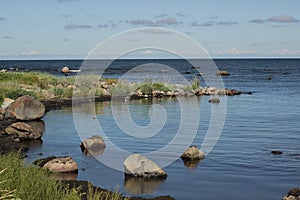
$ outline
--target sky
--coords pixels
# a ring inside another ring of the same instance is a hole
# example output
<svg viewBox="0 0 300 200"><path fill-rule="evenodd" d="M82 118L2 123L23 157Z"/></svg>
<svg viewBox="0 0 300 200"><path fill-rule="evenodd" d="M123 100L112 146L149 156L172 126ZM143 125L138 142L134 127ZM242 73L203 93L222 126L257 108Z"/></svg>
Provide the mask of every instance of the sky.
<svg viewBox="0 0 300 200"><path fill-rule="evenodd" d="M132 29L146 27L166 28L182 33L191 38L203 47L212 58L249 58L273 57L300 58L300 0L189 0L185 1L181 0L0 0L0 59L64 59L85 58L98 44L115 35Z"/></svg>

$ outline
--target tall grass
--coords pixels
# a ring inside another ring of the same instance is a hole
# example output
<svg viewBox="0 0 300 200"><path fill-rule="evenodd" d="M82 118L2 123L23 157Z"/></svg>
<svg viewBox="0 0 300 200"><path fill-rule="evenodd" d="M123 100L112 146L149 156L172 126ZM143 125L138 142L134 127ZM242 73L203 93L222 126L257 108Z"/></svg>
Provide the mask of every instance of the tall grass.
<svg viewBox="0 0 300 200"><path fill-rule="evenodd" d="M121 193L117 192L94 190L90 185L87 193L81 193L80 190L82 188L72 188L70 189L55 179L55 175L43 169L33 165L25 166L21 155L17 153L11 153L4 155L0 155L0 200L4 199L41 200L78 200L82 199L83 194L87 196L89 200L128 200L128 198L124 198Z"/></svg>
<svg viewBox="0 0 300 200"><path fill-rule="evenodd" d="M1 179L6 181L2 185L2 191L13 191L14 197L19 198L23 200L33 200L31 199L40 200L51 200L56 199L77 200L81 199L77 191L73 189L69 190L65 189L61 183L57 182L52 174L45 170L34 166L27 166L25 167L20 154L12 153L0 156L0 170L6 169L4 173L1 174Z"/></svg>

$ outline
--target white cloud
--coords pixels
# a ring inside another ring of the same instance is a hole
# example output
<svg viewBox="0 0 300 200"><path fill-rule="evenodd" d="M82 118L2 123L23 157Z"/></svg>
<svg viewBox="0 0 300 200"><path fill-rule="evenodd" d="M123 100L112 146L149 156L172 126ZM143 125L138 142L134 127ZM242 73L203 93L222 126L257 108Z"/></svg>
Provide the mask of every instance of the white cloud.
<svg viewBox="0 0 300 200"><path fill-rule="evenodd" d="M295 23L300 21L291 16L285 15L281 15L279 16L275 16L268 19L267 22L271 22L284 23Z"/></svg>

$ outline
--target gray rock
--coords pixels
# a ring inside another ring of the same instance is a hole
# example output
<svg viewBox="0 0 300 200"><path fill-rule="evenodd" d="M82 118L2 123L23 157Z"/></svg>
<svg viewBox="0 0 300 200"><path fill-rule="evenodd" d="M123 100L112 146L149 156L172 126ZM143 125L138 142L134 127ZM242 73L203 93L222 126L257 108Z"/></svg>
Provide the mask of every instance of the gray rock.
<svg viewBox="0 0 300 200"><path fill-rule="evenodd" d="M78 172L78 166L76 162L69 156L65 157L59 157L51 159L42 166L44 167L42 168L47 169L52 172L59 173L71 173Z"/></svg>
<svg viewBox="0 0 300 200"><path fill-rule="evenodd" d="M300 200L300 188L292 188L294 189L289 190L287 194L284 196L282 200Z"/></svg>
<svg viewBox="0 0 300 200"><path fill-rule="evenodd" d="M9 126L5 128L4 132L9 135L13 135L17 138L22 139L20 140L35 139L33 140L39 139L43 136L44 126L43 120L38 122L36 122L31 125L27 123L22 122L18 122L14 123ZM39 124L39 126L36 125ZM36 127L34 126L35 124L36 126Z"/></svg>
<svg viewBox="0 0 300 200"><path fill-rule="evenodd" d="M205 154L194 145L190 146L188 149L187 148L181 156L182 159L185 160L198 160L203 159L205 158Z"/></svg>
<svg viewBox="0 0 300 200"><path fill-rule="evenodd" d="M88 138L81 142L80 146L82 151L83 152L87 154L89 152L93 154L99 154L99 155L103 153L103 152L106 147L106 145L102 137L97 135L95 136L91 136L93 137Z"/></svg>
<svg viewBox="0 0 300 200"><path fill-rule="evenodd" d="M19 120L26 121L41 119L45 114L45 106L39 101L30 96L22 96L17 99L8 106L6 110L5 117L6 118L11 118Z"/></svg>
<svg viewBox="0 0 300 200"><path fill-rule="evenodd" d="M167 173L152 161L145 157L138 154L133 154L129 156L124 162L125 175L140 177L149 178L167 178Z"/></svg>

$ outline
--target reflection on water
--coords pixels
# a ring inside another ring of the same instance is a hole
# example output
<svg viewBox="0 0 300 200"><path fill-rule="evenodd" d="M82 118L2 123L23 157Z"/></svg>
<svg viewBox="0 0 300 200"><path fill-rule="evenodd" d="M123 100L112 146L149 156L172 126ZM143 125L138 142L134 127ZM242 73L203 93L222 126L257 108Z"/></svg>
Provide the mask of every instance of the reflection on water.
<svg viewBox="0 0 300 200"><path fill-rule="evenodd" d="M197 168L198 165L202 159L197 159L199 160L183 160L184 166L190 169L194 169Z"/></svg>
<svg viewBox="0 0 300 200"><path fill-rule="evenodd" d="M82 150L85 155L90 156L94 156L98 155L96 156L102 155L105 149L105 147L102 147L98 148L94 148L84 149Z"/></svg>
<svg viewBox="0 0 300 200"><path fill-rule="evenodd" d="M147 179L139 177L134 177L126 176L124 182L124 186L127 191L132 194L153 194L158 187L164 182L164 179Z"/></svg>

